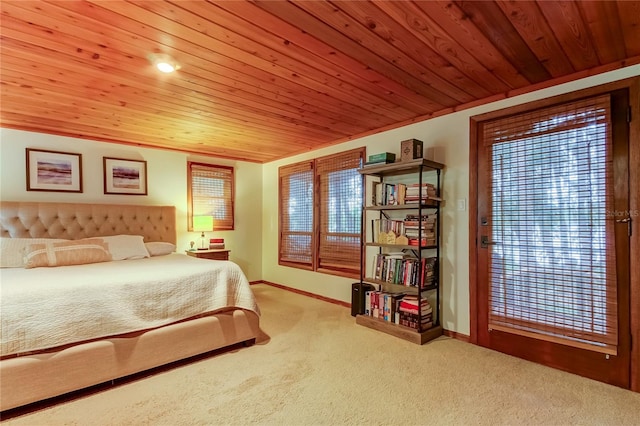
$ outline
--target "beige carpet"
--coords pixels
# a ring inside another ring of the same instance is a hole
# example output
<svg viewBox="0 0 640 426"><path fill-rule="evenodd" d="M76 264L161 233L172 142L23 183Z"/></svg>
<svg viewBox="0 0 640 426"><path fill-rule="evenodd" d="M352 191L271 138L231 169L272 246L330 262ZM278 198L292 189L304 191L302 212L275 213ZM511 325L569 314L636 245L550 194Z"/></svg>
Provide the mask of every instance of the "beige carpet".
<svg viewBox="0 0 640 426"><path fill-rule="evenodd" d="M587 425L640 425L640 394L603 384L444 337L423 346L418 346L357 325L346 308L261 284L253 287L262 310L262 328L268 337L260 344L200 360L31 413L7 420L2 424L13 425L235 425L255 424L276 425L483 425Z"/></svg>

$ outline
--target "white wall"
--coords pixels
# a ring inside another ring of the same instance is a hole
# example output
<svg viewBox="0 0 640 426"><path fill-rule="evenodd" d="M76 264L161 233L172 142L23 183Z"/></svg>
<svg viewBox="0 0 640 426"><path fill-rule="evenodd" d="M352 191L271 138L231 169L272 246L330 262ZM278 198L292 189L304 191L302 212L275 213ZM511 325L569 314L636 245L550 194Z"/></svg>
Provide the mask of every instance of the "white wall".
<svg viewBox="0 0 640 426"><path fill-rule="evenodd" d="M113 144L59 136L0 128L0 200L126 204L161 205L174 205L177 209L177 244L179 253L189 247L189 241L197 239L197 234L187 232L187 160L235 167L235 231L216 231L215 236L225 238L226 248L231 249L230 258L240 265L250 281L260 280L262 273L261 217L262 191L262 165L253 163L232 161L209 157L200 157L172 151ZM25 147L82 154L83 170L83 193L26 191L26 160ZM107 195L103 193L103 156L147 161L148 195ZM214 234L208 233L210 239Z"/></svg>
<svg viewBox="0 0 640 426"><path fill-rule="evenodd" d="M640 75L640 64L619 70L504 100L355 140L335 146L266 164L263 170L263 279L338 300L350 302L351 284L354 280L279 266L277 257L278 237L278 167L303 160L359 147L366 146L368 155L383 152L393 152L399 155L399 147L402 140L414 138L424 141L427 148L433 148L434 160L444 163L446 167L443 176L443 196L445 200L442 210L443 248L442 252L443 280L442 284L443 304L443 325L445 329L469 335L469 270L468 266L469 252L469 220L468 211L457 211L456 200L468 202L469 192L469 118L474 115L553 96L617 80Z"/></svg>

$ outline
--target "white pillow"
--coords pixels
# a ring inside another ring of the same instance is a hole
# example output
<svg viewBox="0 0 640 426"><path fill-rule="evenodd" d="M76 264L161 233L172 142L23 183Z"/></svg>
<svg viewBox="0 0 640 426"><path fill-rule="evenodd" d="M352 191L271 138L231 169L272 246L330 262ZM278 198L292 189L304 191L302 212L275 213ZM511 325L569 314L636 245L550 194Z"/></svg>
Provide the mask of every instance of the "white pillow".
<svg viewBox="0 0 640 426"><path fill-rule="evenodd" d="M20 268L25 266L24 257L27 247L32 244L38 244L50 242L63 242L68 240L63 239L41 238L0 238L0 267L7 268Z"/></svg>
<svg viewBox="0 0 640 426"><path fill-rule="evenodd" d="M167 255L176 251L176 245L166 242L150 242L145 244L145 246L151 256L158 256Z"/></svg>
<svg viewBox="0 0 640 426"><path fill-rule="evenodd" d="M117 235L115 236L100 237L107 243L109 252L111 253L113 260L117 260L138 259L150 257L149 253L146 248L142 236L134 235Z"/></svg>

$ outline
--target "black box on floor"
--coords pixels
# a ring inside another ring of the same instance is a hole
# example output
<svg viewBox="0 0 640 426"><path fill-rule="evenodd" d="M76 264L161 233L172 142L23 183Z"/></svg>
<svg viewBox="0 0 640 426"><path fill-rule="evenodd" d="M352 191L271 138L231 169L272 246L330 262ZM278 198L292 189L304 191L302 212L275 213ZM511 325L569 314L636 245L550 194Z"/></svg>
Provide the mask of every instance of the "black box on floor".
<svg viewBox="0 0 640 426"><path fill-rule="evenodd" d="M373 285L366 283L362 283L358 282L352 284L351 311L351 315L354 316L365 313L365 295L366 291L374 290Z"/></svg>

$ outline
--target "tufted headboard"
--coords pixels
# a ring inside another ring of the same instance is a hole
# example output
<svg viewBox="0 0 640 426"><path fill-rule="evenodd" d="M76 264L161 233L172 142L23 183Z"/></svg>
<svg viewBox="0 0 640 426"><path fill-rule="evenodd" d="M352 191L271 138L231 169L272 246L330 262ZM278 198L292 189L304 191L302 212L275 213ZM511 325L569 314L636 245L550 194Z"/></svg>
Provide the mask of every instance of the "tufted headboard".
<svg viewBox="0 0 640 426"><path fill-rule="evenodd" d="M176 245L176 212L174 206L154 206L63 203L2 201L0 205L0 237L11 238L52 238L73 239L124 234L144 236L144 242L159 241L170 242Z"/></svg>

